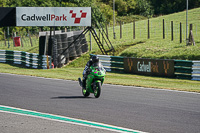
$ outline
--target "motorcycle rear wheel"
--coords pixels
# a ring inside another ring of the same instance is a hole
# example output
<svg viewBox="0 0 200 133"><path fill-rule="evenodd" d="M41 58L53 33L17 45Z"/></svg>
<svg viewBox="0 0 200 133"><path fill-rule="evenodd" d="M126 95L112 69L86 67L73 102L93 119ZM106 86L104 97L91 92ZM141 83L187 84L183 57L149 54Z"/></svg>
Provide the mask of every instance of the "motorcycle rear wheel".
<svg viewBox="0 0 200 133"><path fill-rule="evenodd" d="M84 97L88 97L90 94L91 93L86 90L87 89L82 88L82 93Z"/></svg>
<svg viewBox="0 0 200 133"><path fill-rule="evenodd" d="M97 82L96 85L96 89L94 90L94 94L95 98L99 98L101 91L101 82Z"/></svg>

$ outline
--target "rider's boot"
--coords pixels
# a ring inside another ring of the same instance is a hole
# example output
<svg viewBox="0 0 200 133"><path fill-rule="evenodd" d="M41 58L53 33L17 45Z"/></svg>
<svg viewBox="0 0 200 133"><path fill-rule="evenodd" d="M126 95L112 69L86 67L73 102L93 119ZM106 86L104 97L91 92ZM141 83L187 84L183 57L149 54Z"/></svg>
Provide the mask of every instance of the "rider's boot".
<svg viewBox="0 0 200 133"><path fill-rule="evenodd" d="M86 78L83 77L82 84L82 86L85 90L86 88Z"/></svg>

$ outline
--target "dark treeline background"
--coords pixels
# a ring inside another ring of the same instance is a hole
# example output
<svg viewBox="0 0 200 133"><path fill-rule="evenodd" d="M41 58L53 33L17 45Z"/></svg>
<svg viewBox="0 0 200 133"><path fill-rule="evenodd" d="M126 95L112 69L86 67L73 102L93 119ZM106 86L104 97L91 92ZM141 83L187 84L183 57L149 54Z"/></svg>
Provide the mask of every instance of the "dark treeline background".
<svg viewBox="0 0 200 133"><path fill-rule="evenodd" d="M175 12L184 11L186 8L186 0L115 0L115 13L116 20L117 22L121 21L125 23L129 23L134 21L132 20L139 20L148 18L161 15L165 15L170 14ZM92 7L92 22L94 26L94 22L102 22L103 24L107 24L112 25L113 23L113 2L114 0L0 0L0 7ZM39 31L39 27L10 27L9 30L8 34L7 32L7 27L0 27L0 40L4 38L5 34L4 35L5 31L7 36L10 33L20 31L22 35L22 33L27 34L27 31L30 31L31 33ZM189 9L200 7L200 0L188 0L189 2ZM49 27L40 27L41 30L49 30ZM67 28L65 27L56 27L56 31L64 28ZM71 29L73 27L66 27Z"/></svg>
<svg viewBox="0 0 200 133"><path fill-rule="evenodd" d="M123 16L140 15L145 17L149 17L168 14L185 10L186 8L186 0L115 0L115 16ZM93 16L93 19L98 19L96 20L101 21L112 22L113 16L113 0L1 0L0 3L0 7L19 7L23 6L30 7L76 7L80 6L87 7L92 7L93 11L96 15L97 16ZM188 0L189 2L189 9L200 7L200 0Z"/></svg>
<svg viewBox="0 0 200 133"><path fill-rule="evenodd" d="M163 14L168 14L176 12L182 11L186 9L186 0L149 0L147 1L151 2L152 7L154 7L154 12L156 15ZM189 4L189 9L196 8L200 6L200 0L188 0Z"/></svg>

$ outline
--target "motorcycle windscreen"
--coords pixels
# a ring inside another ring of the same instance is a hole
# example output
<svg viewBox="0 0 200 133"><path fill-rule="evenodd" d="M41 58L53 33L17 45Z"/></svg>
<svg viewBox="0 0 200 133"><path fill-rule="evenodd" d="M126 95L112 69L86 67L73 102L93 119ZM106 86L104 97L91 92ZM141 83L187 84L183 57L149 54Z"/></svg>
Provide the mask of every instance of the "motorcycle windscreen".
<svg viewBox="0 0 200 133"><path fill-rule="evenodd" d="M99 61L98 63L94 63L92 66L98 71L103 71L104 69L103 70L103 66Z"/></svg>

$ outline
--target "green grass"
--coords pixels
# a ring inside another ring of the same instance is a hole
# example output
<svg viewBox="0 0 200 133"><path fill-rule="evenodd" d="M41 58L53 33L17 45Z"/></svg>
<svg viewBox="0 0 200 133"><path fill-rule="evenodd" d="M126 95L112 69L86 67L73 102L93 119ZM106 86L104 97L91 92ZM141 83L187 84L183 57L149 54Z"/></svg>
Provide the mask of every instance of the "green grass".
<svg viewBox="0 0 200 133"><path fill-rule="evenodd" d="M146 87L159 88L184 91L200 92L200 83L199 81L183 80L167 78L155 77L137 75L129 74L123 74L111 73L107 72L106 74L105 83L111 84L122 85L135 86ZM38 76L39 77L52 78L70 80L76 80L79 78L77 77L82 77L82 72L84 68L69 67L65 67L57 69L48 69L44 70L40 69L30 69L18 67L18 66L0 63L0 73L8 73L24 75Z"/></svg>
<svg viewBox="0 0 200 133"><path fill-rule="evenodd" d="M10 73L15 74L26 75L42 77L51 78L64 79L73 80L77 80L78 77L81 76L83 68L63 68L47 69L37 69L23 68L20 66L16 65L12 65L1 63L0 64L1 68L0 72L3 73Z"/></svg>
<svg viewBox="0 0 200 133"><path fill-rule="evenodd" d="M120 21L125 23L129 23L133 22L134 19L135 21L147 19L146 17L137 15L129 15L127 16L117 16L116 18L116 22L120 23Z"/></svg>
<svg viewBox="0 0 200 133"><path fill-rule="evenodd" d="M200 44L198 44L195 46L186 46L185 44L181 44L165 43L165 41L159 41L159 42L155 40L156 41L150 41L140 44L130 47L122 52L120 55L123 56L133 57L144 58L153 58L166 59L170 59L189 60L199 60L200 58L200 51L199 53L200 48ZM144 46L145 44L145 48Z"/></svg>
<svg viewBox="0 0 200 133"><path fill-rule="evenodd" d="M199 16L200 12L200 8L196 8L198 9L193 9L189 11L188 16L189 14L188 23L193 25L193 33L196 44L195 46L186 46L186 12L175 13L173 14L150 19L150 39L147 39L147 20L136 21L136 39L133 39L133 23L125 24L122 27L122 39L120 39L120 26L116 26L115 29L116 35L116 39L113 39L113 28L109 27L108 33L109 37L117 52L114 54L116 55L132 57L145 58L153 58L170 59L199 60L200 54L199 49L200 51L200 26L199 22L200 18ZM175 40L171 41L171 20L174 24L174 39ZM92 48L95 53L99 53L98 48L92 39L93 44ZM183 41L184 42L180 43L180 21L182 24L182 37ZM163 18L165 21L165 39L163 39L163 22Z"/></svg>

